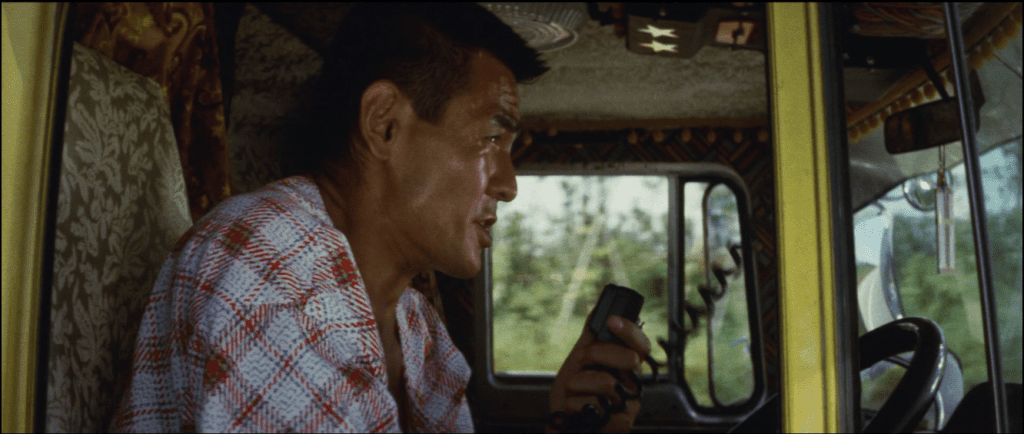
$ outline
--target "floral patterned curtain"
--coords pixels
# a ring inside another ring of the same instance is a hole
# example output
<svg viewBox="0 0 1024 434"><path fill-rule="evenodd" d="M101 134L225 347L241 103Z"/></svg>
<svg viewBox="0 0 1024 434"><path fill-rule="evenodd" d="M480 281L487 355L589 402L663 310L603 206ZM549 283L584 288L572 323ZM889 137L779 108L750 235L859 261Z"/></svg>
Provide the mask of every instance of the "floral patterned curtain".
<svg viewBox="0 0 1024 434"><path fill-rule="evenodd" d="M79 44L74 44L69 77L66 121L54 229L52 291L51 295L45 431L50 432L104 432L127 384L139 326L154 281L173 243L191 226L183 176L170 115L162 88L153 80L135 74L110 59Z"/></svg>
<svg viewBox="0 0 1024 434"><path fill-rule="evenodd" d="M74 37L76 41L139 74L159 82L169 106L185 178L192 219L196 220L218 203L233 193L229 176L228 151L213 5L209 3L78 3L74 19Z"/></svg>

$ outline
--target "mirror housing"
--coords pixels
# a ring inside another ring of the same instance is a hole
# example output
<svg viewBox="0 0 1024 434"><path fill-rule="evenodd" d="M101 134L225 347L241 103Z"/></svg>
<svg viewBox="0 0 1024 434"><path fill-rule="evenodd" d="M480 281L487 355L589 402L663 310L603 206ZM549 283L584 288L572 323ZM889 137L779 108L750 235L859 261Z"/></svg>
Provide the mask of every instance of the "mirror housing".
<svg viewBox="0 0 1024 434"><path fill-rule="evenodd" d="M961 136L957 97L925 104L893 114L886 119L884 127L885 143L886 149L891 155L932 148L959 140ZM980 109L985 102L977 72L971 69L969 76L974 104L974 112L980 129Z"/></svg>

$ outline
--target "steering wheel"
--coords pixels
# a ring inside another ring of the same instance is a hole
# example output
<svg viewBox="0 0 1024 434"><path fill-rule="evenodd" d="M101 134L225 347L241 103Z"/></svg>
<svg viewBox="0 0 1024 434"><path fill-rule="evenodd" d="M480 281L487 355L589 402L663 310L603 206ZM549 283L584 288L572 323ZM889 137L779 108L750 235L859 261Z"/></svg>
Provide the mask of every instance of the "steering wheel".
<svg viewBox="0 0 1024 434"><path fill-rule="evenodd" d="M859 337L860 359L860 370L865 369L884 359L909 351L914 352L908 368L892 393L875 416L863 430L868 433L885 432L905 432L914 428L924 416L933 400L943 376L946 354L943 331L933 320L917 317L906 317L887 323ZM769 427L781 427L781 409L778 394L768 399L756 410L729 432L763 432Z"/></svg>
<svg viewBox="0 0 1024 434"><path fill-rule="evenodd" d="M864 432L904 432L913 429L927 412L928 408L933 401L944 372L945 356L945 346L943 333L940 327L931 319L916 317L906 317L888 323L861 336L859 340L861 371L880 361L904 352L913 351L913 356L906 371L894 390L875 416L864 428Z"/></svg>

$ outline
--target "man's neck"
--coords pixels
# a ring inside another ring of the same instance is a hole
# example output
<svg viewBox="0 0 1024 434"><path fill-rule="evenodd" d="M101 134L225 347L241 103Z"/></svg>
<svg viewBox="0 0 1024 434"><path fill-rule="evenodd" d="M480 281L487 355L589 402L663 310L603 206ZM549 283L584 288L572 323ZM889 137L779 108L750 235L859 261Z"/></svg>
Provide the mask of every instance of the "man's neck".
<svg viewBox="0 0 1024 434"><path fill-rule="evenodd" d="M401 246L394 231L389 230L386 218L382 218L380 206L383 202L372 186L360 186L361 188L344 188L353 185L317 176L315 180L321 193L327 212L335 227L345 235L352 249L352 254L365 285L376 320L390 328L395 325L395 310L400 298L412 279L420 271L402 262Z"/></svg>

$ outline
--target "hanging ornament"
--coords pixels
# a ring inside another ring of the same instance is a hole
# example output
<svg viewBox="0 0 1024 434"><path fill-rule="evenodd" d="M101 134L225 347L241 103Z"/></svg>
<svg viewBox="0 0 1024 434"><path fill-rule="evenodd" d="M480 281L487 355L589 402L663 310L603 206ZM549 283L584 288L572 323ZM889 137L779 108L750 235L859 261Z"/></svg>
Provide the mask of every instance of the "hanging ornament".
<svg viewBox="0 0 1024 434"><path fill-rule="evenodd" d="M910 99L914 105L918 105L922 103L924 97L923 93L920 89L916 88L911 91L910 95Z"/></svg>
<svg viewBox="0 0 1024 434"><path fill-rule="evenodd" d="M1010 25L1007 23L1003 23L992 32L992 40L993 48L997 49L1001 49L1005 47L1009 41L1012 35L1008 35L1006 30Z"/></svg>
<svg viewBox="0 0 1024 434"><path fill-rule="evenodd" d="M906 95L899 99L898 103L901 107L901 111L909 109L913 107L911 100L909 96L910 95Z"/></svg>
<svg viewBox="0 0 1024 434"><path fill-rule="evenodd" d="M984 61L985 60L990 60L994 55L994 48L992 42L988 40L986 40L980 44L980 53Z"/></svg>
<svg viewBox="0 0 1024 434"><path fill-rule="evenodd" d="M981 53L980 47L977 47L969 52L968 59L967 59L970 65L973 70L980 70L984 63L984 59Z"/></svg>
<svg viewBox="0 0 1024 434"><path fill-rule="evenodd" d="M1003 29L1004 34L1010 39L1014 39L1018 30L1020 25L1018 20L1012 20L1004 21L1005 25Z"/></svg>
<svg viewBox="0 0 1024 434"><path fill-rule="evenodd" d="M925 98L931 99L935 97L937 94L937 88L931 83L929 83L925 85L924 90L924 94Z"/></svg>
<svg viewBox="0 0 1024 434"><path fill-rule="evenodd" d="M939 147L939 163L938 180L935 188L936 216L937 273L946 275L953 274L955 267L955 221L952 214L953 204L952 189L946 179L945 158L945 144Z"/></svg>

